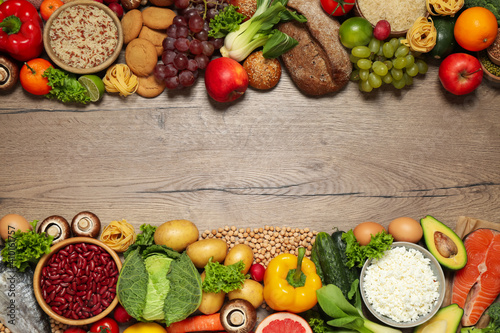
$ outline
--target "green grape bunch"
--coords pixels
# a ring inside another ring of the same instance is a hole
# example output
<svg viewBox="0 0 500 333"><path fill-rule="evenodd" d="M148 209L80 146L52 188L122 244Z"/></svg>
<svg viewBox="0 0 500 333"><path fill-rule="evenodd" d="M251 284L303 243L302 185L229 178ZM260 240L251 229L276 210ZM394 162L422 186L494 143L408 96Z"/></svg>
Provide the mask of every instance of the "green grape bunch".
<svg viewBox="0 0 500 333"><path fill-rule="evenodd" d="M357 46L351 49L350 59L353 64L354 68L351 74L350 80L359 82L359 89L364 92L368 92L380 87L384 84L392 84L397 90L413 84L413 78L419 74L425 74L428 70L428 66L426 62L420 58L418 53L411 51L409 47L401 43L402 38L393 38L384 42L373 37L367 46Z"/></svg>

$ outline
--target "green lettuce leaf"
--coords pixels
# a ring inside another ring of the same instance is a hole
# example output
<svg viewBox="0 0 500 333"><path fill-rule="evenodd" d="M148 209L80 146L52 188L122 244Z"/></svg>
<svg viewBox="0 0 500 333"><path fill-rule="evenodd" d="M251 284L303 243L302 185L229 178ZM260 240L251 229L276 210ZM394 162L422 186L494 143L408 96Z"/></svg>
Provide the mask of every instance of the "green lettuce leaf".
<svg viewBox="0 0 500 333"><path fill-rule="evenodd" d="M57 99L64 103L72 102L85 104L90 102L90 97L85 87L79 83L75 75L62 70L49 67L42 76L48 78L48 85L52 87L52 88L46 97L52 99Z"/></svg>
<svg viewBox="0 0 500 333"><path fill-rule="evenodd" d="M346 243L346 255L349 260L346 264L350 269L355 266L362 267L367 259L377 259L381 258L386 250L390 249L394 239L391 235L384 231L379 233L374 236L372 234L370 243L368 245L362 246L356 240L353 230L349 230L348 232L342 234L342 238Z"/></svg>
<svg viewBox="0 0 500 333"><path fill-rule="evenodd" d="M211 293L218 293L222 291L227 293L242 288L244 282L249 276L241 272L245 266L244 262L241 260L231 265L224 265L218 262L212 262L211 258L205 267L205 278L202 284L202 290Z"/></svg>
<svg viewBox="0 0 500 333"><path fill-rule="evenodd" d="M142 245L153 245L154 243L154 234L157 228L156 226L153 226L149 224L141 224L140 229L141 233L138 234L136 239L135 244Z"/></svg>
<svg viewBox="0 0 500 333"><path fill-rule="evenodd" d="M239 29L239 24L247 17L237 11L237 6L229 5L221 12L212 19L210 21L209 25L210 29L209 33L209 37L219 38L223 38L229 33L238 29Z"/></svg>
<svg viewBox="0 0 500 333"><path fill-rule="evenodd" d="M12 235L7 238L5 245L1 252L2 260L8 267L17 268L20 272L24 272L31 264L36 264L43 255L50 253L50 249L53 240L53 236L49 236L45 233L39 233L35 232L36 228L36 220L31 224L35 226L32 230L25 232L18 230Z"/></svg>

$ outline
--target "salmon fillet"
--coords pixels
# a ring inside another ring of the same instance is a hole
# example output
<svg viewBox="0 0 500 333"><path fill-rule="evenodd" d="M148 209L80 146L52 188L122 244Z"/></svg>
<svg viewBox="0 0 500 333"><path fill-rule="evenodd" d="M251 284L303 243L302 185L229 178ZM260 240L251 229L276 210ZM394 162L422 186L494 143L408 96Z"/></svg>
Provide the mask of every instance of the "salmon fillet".
<svg viewBox="0 0 500 333"><path fill-rule="evenodd" d="M467 235L464 241L468 260L466 266L456 273L453 281L452 292L452 302L464 309L464 314L462 318L462 326L469 326L475 325L485 311L494 301L500 293L500 232L495 230L483 228L474 231Z"/></svg>

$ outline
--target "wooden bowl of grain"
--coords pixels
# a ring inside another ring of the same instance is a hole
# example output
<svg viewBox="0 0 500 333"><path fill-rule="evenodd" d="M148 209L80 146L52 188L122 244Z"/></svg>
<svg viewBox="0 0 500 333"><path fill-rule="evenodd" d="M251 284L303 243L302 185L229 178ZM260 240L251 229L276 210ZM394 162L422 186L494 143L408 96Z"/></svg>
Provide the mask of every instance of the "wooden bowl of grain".
<svg viewBox="0 0 500 333"><path fill-rule="evenodd" d="M81 0L67 3L56 10L49 18L44 28L43 38L45 50L52 61L61 68L69 72L77 74L87 74L99 72L106 69L118 58L123 46L123 32L120 20L113 11L105 5L93 0Z"/></svg>
<svg viewBox="0 0 500 333"><path fill-rule="evenodd" d="M399 0L388 0L384 1L378 0L357 0L355 4L354 11L354 15L367 19L372 25L374 28L379 20L387 20L391 26L390 38L395 37L405 37L407 32L418 18L423 16L428 17L429 13L427 11L425 0L409 0L404 4Z"/></svg>
<svg viewBox="0 0 500 333"><path fill-rule="evenodd" d="M493 44L488 47L487 50L487 54L490 60L495 64L499 66L500 66L500 29L499 27L498 32L496 38Z"/></svg>

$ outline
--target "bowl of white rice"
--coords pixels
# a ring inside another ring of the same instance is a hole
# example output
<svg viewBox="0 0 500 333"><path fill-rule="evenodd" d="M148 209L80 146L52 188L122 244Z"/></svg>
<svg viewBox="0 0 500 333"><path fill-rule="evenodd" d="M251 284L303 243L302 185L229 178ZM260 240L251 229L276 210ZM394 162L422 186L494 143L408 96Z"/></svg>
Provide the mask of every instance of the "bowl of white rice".
<svg viewBox="0 0 500 333"><path fill-rule="evenodd" d="M445 277L441 266L432 254L421 246L406 242L394 242L389 250L385 252L382 258L367 260L362 269L360 277L360 289L363 301L370 312L383 323L392 327L405 328L415 327L429 320L440 308L445 296Z"/></svg>
<svg viewBox="0 0 500 333"><path fill-rule="evenodd" d="M376 25L379 20L387 20L391 26L391 32L390 37L403 37L419 17L427 17L429 14L426 5L426 0L408 0L404 1L400 0L357 0L355 6L355 12L357 15L366 19L374 26Z"/></svg>

